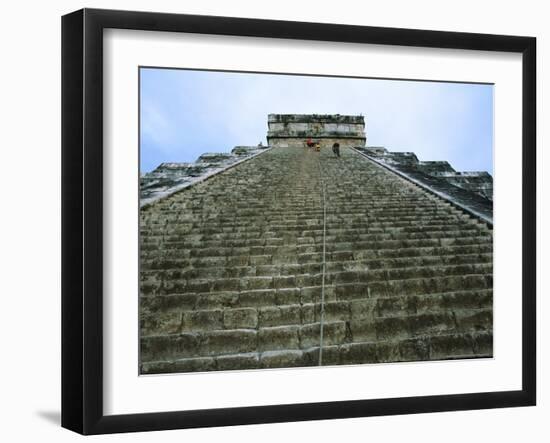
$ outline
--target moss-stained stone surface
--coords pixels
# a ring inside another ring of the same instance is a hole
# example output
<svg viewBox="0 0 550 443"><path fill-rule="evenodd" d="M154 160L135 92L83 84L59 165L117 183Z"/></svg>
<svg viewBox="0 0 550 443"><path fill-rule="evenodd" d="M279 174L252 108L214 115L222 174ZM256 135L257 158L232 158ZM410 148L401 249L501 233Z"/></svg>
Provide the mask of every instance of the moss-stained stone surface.
<svg viewBox="0 0 550 443"><path fill-rule="evenodd" d="M474 209L492 220L493 178L487 171L474 171L458 172L446 161L420 161L413 152L391 152L383 147L356 147L374 160L389 165L397 170L437 191L443 192L451 198L469 208Z"/></svg>
<svg viewBox="0 0 550 443"><path fill-rule="evenodd" d="M323 244L323 209L322 186L326 183L326 257L323 365L332 365L482 357L492 356L492 231L487 224L407 181L350 148L342 147L339 159L327 147L318 152L298 146L272 148L221 173L140 209L140 303L141 373L154 373L310 366L318 364L319 353Z"/></svg>
<svg viewBox="0 0 550 443"><path fill-rule="evenodd" d="M140 207L145 206L195 184L223 171L236 164L261 153L269 147L261 146L237 146L232 149L231 153L207 153L203 154L193 163L182 163L174 162L161 164L153 171L143 174L140 178Z"/></svg>
<svg viewBox="0 0 550 443"><path fill-rule="evenodd" d="M314 142L318 142L324 147L332 147L333 143L338 142L342 147L365 146L366 138L364 116L343 115L305 114L269 114L268 119L268 127L267 140L269 145L275 147L304 146L306 139L310 138Z"/></svg>

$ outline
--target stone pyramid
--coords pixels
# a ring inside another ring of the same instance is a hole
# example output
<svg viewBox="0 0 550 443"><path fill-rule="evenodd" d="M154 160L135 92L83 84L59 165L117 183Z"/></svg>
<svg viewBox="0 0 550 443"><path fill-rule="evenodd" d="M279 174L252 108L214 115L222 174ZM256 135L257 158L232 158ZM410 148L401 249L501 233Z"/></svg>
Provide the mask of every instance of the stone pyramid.
<svg viewBox="0 0 550 443"><path fill-rule="evenodd" d="M263 368L277 368L492 357L492 224L382 166L361 153L361 134L337 127L346 124L344 116L321 120L316 115L296 132L289 124L270 130L269 148L218 173L142 207L140 217L140 370L142 374ZM312 135L322 145L319 152L304 145L305 137ZM334 141L341 140L340 157L335 156L330 147ZM317 122L315 132L307 125ZM336 125L326 131L327 123Z"/></svg>

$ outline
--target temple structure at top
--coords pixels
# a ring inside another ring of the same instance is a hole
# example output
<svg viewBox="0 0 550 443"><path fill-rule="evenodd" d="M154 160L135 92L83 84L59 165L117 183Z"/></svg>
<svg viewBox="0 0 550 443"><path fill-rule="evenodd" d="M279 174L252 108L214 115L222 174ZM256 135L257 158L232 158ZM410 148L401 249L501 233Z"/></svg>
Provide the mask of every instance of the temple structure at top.
<svg viewBox="0 0 550 443"><path fill-rule="evenodd" d="M316 114L268 114L268 130L267 139L268 145L275 147L304 146L304 140L311 139L324 147L331 147L336 141L343 147L362 147L366 145L365 125L364 116L334 114L330 115Z"/></svg>

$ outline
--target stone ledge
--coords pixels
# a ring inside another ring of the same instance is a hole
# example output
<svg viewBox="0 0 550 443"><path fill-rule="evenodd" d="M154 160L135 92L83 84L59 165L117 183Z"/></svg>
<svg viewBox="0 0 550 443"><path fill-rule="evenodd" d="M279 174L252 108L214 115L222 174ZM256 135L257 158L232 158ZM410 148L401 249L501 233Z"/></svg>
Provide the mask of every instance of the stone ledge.
<svg viewBox="0 0 550 443"><path fill-rule="evenodd" d="M206 153L201 155L195 163L163 163L153 171L143 175L140 179L140 209L157 201L203 181L266 152L271 148L267 146L258 146L254 147L236 146L231 153Z"/></svg>

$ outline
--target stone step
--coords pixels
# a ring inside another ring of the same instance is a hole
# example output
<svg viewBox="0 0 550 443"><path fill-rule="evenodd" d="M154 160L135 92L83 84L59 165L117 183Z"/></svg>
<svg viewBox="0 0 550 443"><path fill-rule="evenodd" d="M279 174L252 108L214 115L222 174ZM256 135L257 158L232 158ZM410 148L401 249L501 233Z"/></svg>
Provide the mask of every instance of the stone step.
<svg viewBox="0 0 550 443"><path fill-rule="evenodd" d="M350 321L350 329L354 341L382 341L421 336L429 336L470 332L489 331L492 327L492 309L466 309L460 310L424 313L398 316L394 315L386 317L376 317L372 319L355 319Z"/></svg>
<svg viewBox="0 0 550 443"><path fill-rule="evenodd" d="M203 203L216 203L225 210L230 206L238 210L244 211L261 207L270 209L291 208L310 210L318 210L323 201L320 189L316 189L312 195L312 188L294 189L292 194L280 195L269 195L263 194L261 200L251 197L251 193L258 194L263 193L261 188L243 190L238 187L240 194L231 194L227 192L230 188L226 187L223 195L212 198L204 198L193 193L191 188L185 198L181 198L169 206L163 206L161 201L156 206L155 216L161 214L167 216L180 213L183 209L187 213L203 215L215 213L211 207L205 207ZM448 210L454 208L449 202L428 196L422 193L397 195L387 191L378 191L361 187L353 198L348 198L348 194L332 192L327 188L326 198L329 208L331 203L349 207L358 205L362 208L366 207L375 209L390 207L396 207L403 203L411 208L418 207L434 208ZM300 193L307 193L307 196L297 195Z"/></svg>
<svg viewBox="0 0 550 443"><path fill-rule="evenodd" d="M373 234L347 233L334 234L329 232L323 237L323 230L313 231L307 236L290 235L285 237L284 235L274 236L259 235L254 238L250 237L242 238L235 237L230 239L223 238L223 234L214 238L204 235L197 237L186 239L178 235L150 237L141 242L142 247L154 246L186 248L235 247L260 246L281 246L288 244L319 244L325 239L326 243L335 244L344 242L367 241L410 240L448 238L456 237L461 238L472 236L478 238L484 236L481 230L464 230L456 231L448 230L436 231L380 233ZM298 241L298 237L309 241Z"/></svg>
<svg viewBox="0 0 550 443"><path fill-rule="evenodd" d="M453 231L461 231L486 235L488 231L482 226L475 224L421 225L416 224L407 226L395 227L373 227L367 223L361 228L343 228L337 223L335 227L327 224L326 236L350 235L357 236L375 234L381 234L385 235L394 234L399 234L403 235L408 233L412 234ZM143 230L140 234L144 240L178 238L181 240L195 240L197 241L209 239L247 239L270 238L275 237L276 233L269 230L269 226L259 230L259 226L248 226L246 230L242 231L232 232L219 230L218 232L209 235L174 227L178 225L170 225L173 227L155 231ZM323 229L313 229L303 237L295 236L298 241L302 238L323 237Z"/></svg>
<svg viewBox="0 0 550 443"><path fill-rule="evenodd" d="M148 360L170 359L253 352L258 351L262 352L291 349L303 349L319 344L320 323L311 324L264 327L256 329L238 329L203 331L184 332L176 334L141 336L141 343L140 347L142 358ZM324 342L328 345L345 342L347 333L345 322L324 322Z"/></svg>
<svg viewBox="0 0 550 443"><path fill-rule="evenodd" d="M258 309L263 308L299 305L308 307L302 314L302 318L308 318L309 306L320 302L322 286L313 286L303 288L254 290L239 292L235 291L215 292L203 294L193 293L149 296L140 296L142 312L166 313L168 322L176 329L180 324L182 311L222 310L252 308ZM362 313L366 305L376 310L376 315L381 317L390 316L393 312L397 315L463 308L470 307L474 309L489 306L492 302L492 290L488 288L473 288L466 290L407 295L386 295L382 297L373 297L356 287L347 288L337 291L335 286L325 286L325 299L327 304L335 302L350 303ZM349 299L341 298L341 292L356 290Z"/></svg>
<svg viewBox="0 0 550 443"><path fill-rule="evenodd" d="M439 360L444 359L459 359L492 356L492 333L488 332L473 333L445 334L432 337L426 337L380 342L356 342L337 345L323 346L323 366L375 363ZM315 346L304 350L284 350L230 354L215 356L170 359L150 361L141 364L142 374L154 374L172 372L192 372L252 369L257 368L285 368L315 366L319 365L319 347Z"/></svg>
<svg viewBox="0 0 550 443"><path fill-rule="evenodd" d="M327 252L326 257L327 262L338 262L360 260L388 260L414 258L443 257L451 255L478 254L492 253L492 244L484 244L480 245L455 245L443 247L421 247L401 249L360 250ZM162 263L186 263L191 266L196 267L224 266L229 267L238 266L276 265L278 260L274 260L272 254L223 256L207 256L191 257L189 253L175 250L159 252L158 258L153 254L142 255L142 261L155 262L158 266ZM292 265L310 263L319 263L322 258L321 252L298 254L294 260L285 262ZM273 252L268 250L263 252Z"/></svg>
<svg viewBox="0 0 550 443"><path fill-rule="evenodd" d="M168 271L164 273L150 273L141 275L140 289L143 294L160 294L190 292L196 293L226 291L242 291L258 289L270 289L297 288L320 285L323 278L322 270L318 268L316 273L311 273L294 275L264 276L243 276L230 278L211 276L207 278L186 278L182 271ZM426 286L438 284L438 279L456 276L490 275L492 271L492 263L485 263L473 265L455 265L432 267L421 267L369 270L355 270L325 273L324 280L326 285L340 285L354 283L368 284L371 290L377 290L383 287L387 290L392 287L412 287L414 282Z"/></svg>
<svg viewBox="0 0 550 443"><path fill-rule="evenodd" d="M265 289L271 287L276 288L296 285L300 286L308 282L308 278L318 279L322 271L322 264L315 261L293 264L260 264L246 265L247 261L235 262L234 266L220 267L174 268L161 271L151 270L142 272L140 278L143 291L155 291L161 288L168 288L168 280L172 280L173 286L190 291L192 286L198 285L202 287L205 279L213 282L212 288L221 286L225 290L243 290L258 285ZM394 262L385 269L379 263L390 263L390 260L378 261L372 261L367 260L327 262L326 269L326 282L342 282L359 281L372 282L382 280L391 280L408 278L431 277L450 275L456 275L460 273L475 274L492 271L492 265L488 258L467 260L468 256L462 260L458 257L444 257L440 262L440 266L434 265L397 267L401 264L413 264L403 261ZM243 281L239 284L235 281L239 279ZM369 268L371 262L376 266Z"/></svg>
<svg viewBox="0 0 550 443"><path fill-rule="evenodd" d="M431 217L417 217L408 220L391 218L383 220L371 218L364 216L358 217L332 216L327 214L327 233L333 229L344 230L376 230L381 233L398 229L411 230L424 230L434 228L439 231L444 224L455 229L464 227L465 229L471 226L478 227L484 232L491 231L474 219L458 219L454 217L448 217L444 219ZM262 219L241 219L239 224L221 226L214 222L187 223L175 221L169 222L165 220L161 223L147 223L148 228L142 228L141 232L151 231L162 235L166 229L169 233L176 225L179 233L189 233L193 235L229 235L233 234L252 235L275 233L271 228L278 225ZM299 227L306 233L320 231L318 226L309 227L303 223L297 224L293 231L300 232Z"/></svg>
<svg viewBox="0 0 550 443"><path fill-rule="evenodd" d="M181 243L159 243L141 244L140 251L146 254L150 251L161 250L166 254L171 250L175 250L190 257L209 257L239 255L254 255L299 254L321 252L323 248L322 244L269 245L261 246L204 246L199 244L195 247ZM492 243L492 236L444 237L397 240L375 240L369 241L361 240L345 242L326 242L326 252L341 251L366 250L401 249L431 247L438 247L488 244Z"/></svg>
<svg viewBox="0 0 550 443"><path fill-rule="evenodd" d="M270 304L266 306L240 307L238 303L231 307L221 306L214 309L196 309L197 301L184 296L182 304L178 304L178 297L161 298L161 300L150 299L142 303L141 328L145 335L157 332L171 334L189 331L201 331L223 329L254 329L266 327L321 322L321 311L320 294L315 298L300 296L300 303L285 305ZM352 321L352 325L358 322L380 320L387 318L403 317L419 314L423 315L452 312L458 318L471 312L492 308L492 290L485 290L427 295L397 296L382 298L367 298L348 301L335 301L329 298L324 305L324 321Z"/></svg>
<svg viewBox="0 0 550 443"><path fill-rule="evenodd" d="M219 208L212 215L187 213L175 213L167 216L141 219L142 222L161 225L166 224L186 224L196 228L204 227L208 228L217 227L216 222L221 222L221 227L228 228L244 226L252 222L263 224L272 224L282 227L304 224L306 220L322 219L323 212L322 204L316 208L308 210L293 208L259 208L253 211L239 211L234 208L228 208L226 213ZM433 221L446 222L458 222L468 220L468 216L453 209L443 212L436 209L429 209L416 208L416 210L399 207L394 209L386 208L375 211L356 206L348 207L341 205L335 205L327 208L327 221L356 220L364 219L376 223L384 223L388 224L405 221L415 218L428 222L430 216L435 217ZM288 213L289 218L282 217Z"/></svg>
<svg viewBox="0 0 550 443"><path fill-rule="evenodd" d="M224 263L214 263L214 266L188 266L188 260L179 260L174 262L166 261L154 267L142 263L142 271L139 276L141 280L157 277L162 279L171 278L197 279L206 278L233 278L247 276L288 276L304 274L318 274L322 268L322 263L318 261L314 262L293 264L264 264L257 262L244 266L219 266ZM367 269L374 271L386 270L389 272L397 268L420 268L444 266L473 265L492 263L492 254L467 254L465 255L457 255L433 257L407 258L380 260L375 259L329 262L325 264L326 273L331 273L349 271L361 271ZM318 259L322 260L322 254L318 254ZM266 256L270 263L272 257Z"/></svg>
<svg viewBox="0 0 550 443"><path fill-rule="evenodd" d="M290 221L280 215L285 213L294 214L293 218L297 221L306 217L315 218L323 213L322 204L317 203L307 206L301 203L291 206L262 206L254 207L249 204L244 208L240 209L233 204L224 209L216 205L216 212L208 213L203 210L188 211L184 220L180 218L181 212L174 212L163 214L163 219L184 221L195 223L199 221L212 222L220 219L225 220L228 226L240 219L254 219L277 222L283 225ZM345 203L336 201L327 202L327 215L331 217L341 217L363 215L370 218L393 216L421 216L434 215L440 219L448 218L463 219L462 214L450 206L441 206L436 204L414 203L404 200L405 201L375 205L364 202Z"/></svg>
<svg viewBox="0 0 550 443"><path fill-rule="evenodd" d="M356 262L360 265L365 264L370 268L378 269L384 267L405 267L412 264L424 264L422 265L485 262L492 261L492 248L490 244L486 246L465 246L441 248L421 248L414 250L410 250L402 256L396 255L394 250L368 251L349 251L346 257L339 258L340 253L328 254L327 259L328 267L333 262L336 268L340 262L345 266L349 263ZM278 266L281 270L289 266L293 273L299 273L296 267L302 264L320 264L322 259L322 253L314 253L312 254L304 254L299 256L300 263L292 263L276 265L272 265L272 256L268 255L252 256L243 256L242 260L237 257L176 258L171 253L168 257L156 258L142 258L140 265L144 273L150 270L173 269L222 267L226 268L244 266ZM481 257L470 262L468 257ZM291 272L281 272L282 276Z"/></svg>

